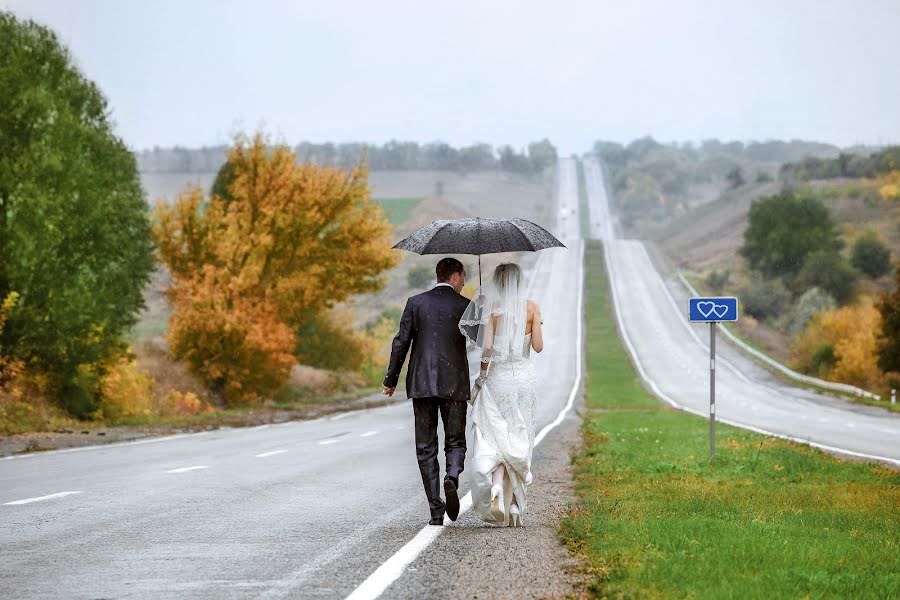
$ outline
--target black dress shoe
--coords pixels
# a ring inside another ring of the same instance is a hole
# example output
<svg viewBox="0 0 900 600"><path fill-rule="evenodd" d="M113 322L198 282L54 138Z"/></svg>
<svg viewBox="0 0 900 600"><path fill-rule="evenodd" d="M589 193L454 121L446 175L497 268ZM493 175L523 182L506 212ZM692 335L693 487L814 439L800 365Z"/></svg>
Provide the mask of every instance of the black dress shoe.
<svg viewBox="0 0 900 600"><path fill-rule="evenodd" d="M457 485L453 478L446 476L444 480L445 501L446 503L445 507L447 516L453 521L457 519L459 512L460 505L457 490Z"/></svg>
<svg viewBox="0 0 900 600"><path fill-rule="evenodd" d="M442 516L440 517L432 517L428 525L441 526L443 525L443 518Z"/></svg>

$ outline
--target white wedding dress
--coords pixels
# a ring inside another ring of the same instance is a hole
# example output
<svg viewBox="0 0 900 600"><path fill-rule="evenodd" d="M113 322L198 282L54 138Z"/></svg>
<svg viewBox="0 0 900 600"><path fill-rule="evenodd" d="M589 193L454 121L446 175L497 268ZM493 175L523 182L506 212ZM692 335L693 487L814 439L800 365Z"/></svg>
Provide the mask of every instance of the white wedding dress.
<svg viewBox="0 0 900 600"><path fill-rule="evenodd" d="M527 504L527 486L532 482L531 463L535 435L536 385L534 365L530 356L531 334L524 336L522 355L509 360L493 362L471 413L472 426L474 482L472 488L473 508L484 521L505 526L510 525L511 510L518 510L518 522L524 517ZM498 519L492 511L492 475L501 462L505 467L500 506L502 517Z"/></svg>

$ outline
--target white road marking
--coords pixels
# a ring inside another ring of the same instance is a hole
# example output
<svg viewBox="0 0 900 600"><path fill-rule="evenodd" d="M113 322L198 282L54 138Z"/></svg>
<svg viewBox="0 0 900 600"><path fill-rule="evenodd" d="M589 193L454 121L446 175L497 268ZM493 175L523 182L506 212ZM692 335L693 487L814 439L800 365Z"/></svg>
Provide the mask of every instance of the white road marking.
<svg viewBox="0 0 900 600"><path fill-rule="evenodd" d="M341 440L339 439L325 439L327 440L322 440L317 443L320 445L327 445L337 443Z"/></svg>
<svg viewBox="0 0 900 600"><path fill-rule="evenodd" d="M66 492L61 492L43 496L8 502L4 503L4 505L22 505L40 501L63 497L71 495L84 493L82 491L64 491Z"/></svg>
<svg viewBox="0 0 900 600"><path fill-rule="evenodd" d="M284 453L288 452L286 451L288 450L278 450L262 453L255 456L258 458L263 458Z"/></svg>
<svg viewBox="0 0 900 600"><path fill-rule="evenodd" d="M369 437L377 434L378 432L379 431L371 430L373 431L368 431L360 435L360 437Z"/></svg>
<svg viewBox="0 0 900 600"><path fill-rule="evenodd" d="M348 596L346 600L376 599L395 581L402 575L408 565L418 557L443 531L445 527L425 526L417 535L380 566ZM537 446L551 430L560 424L573 405L575 397L580 387L582 375L582 329L584 270L584 247L583 242L580 247L578 302L576 328L576 367L575 380L567 402L554 421L543 428L535 437L534 445ZM472 508L471 492L467 492L460 502L460 515ZM449 518L445 516L444 525L450 523Z"/></svg>
<svg viewBox="0 0 900 600"><path fill-rule="evenodd" d="M351 412L344 412L329 418L330 421L334 421L342 419L350 416L355 413Z"/></svg>
<svg viewBox="0 0 900 600"><path fill-rule="evenodd" d="M178 468L166 471L166 473L181 473L196 470L206 469L210 467L207 466L200 465L194 466Z"/></svg>

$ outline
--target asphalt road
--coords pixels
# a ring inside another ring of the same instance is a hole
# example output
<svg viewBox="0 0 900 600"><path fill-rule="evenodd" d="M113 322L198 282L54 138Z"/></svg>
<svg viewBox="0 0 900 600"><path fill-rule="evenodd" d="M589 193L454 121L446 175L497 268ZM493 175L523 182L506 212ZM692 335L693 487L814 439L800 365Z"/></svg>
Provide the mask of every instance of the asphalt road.
<svg viewBox="0 0 900 600"><path fill-rule="evenodd" d="M620 239L615 232L601 170L595 161L585 160L592 237L604 240L611 277L611 285L619 312L620 322L641 366L660 394L688 409L705 415L709 414L709 324L689 324L686 317L689 294L675 277L660 275L651 261L644 244L639 241ZM900 416L881 408L855 403L784 382L759 365L719 333L716 340L716 418L833 448L888 459L900 465Z"/></svg>
<svg viewBox="0 0 900 600"><path fill-rule="evenodd" d="M404 401L384 407L308 421L152 439L134 443L26 455L0 461L0 598L343 598L424 527L429 515L414 452L412 408ZM541 387L538 428L554 420L569 395L575 378L577 295L581 264L577 187L574 162L563 159L560 170L560 208L569 211L557 230L571 248L543 251L528 272L535 276L532 296L543 306L546 351L534 358ZM422 597L419 588L406 586L401 576L389 597ZM461 485L464 492L469 485L464 472Z"/></svg>

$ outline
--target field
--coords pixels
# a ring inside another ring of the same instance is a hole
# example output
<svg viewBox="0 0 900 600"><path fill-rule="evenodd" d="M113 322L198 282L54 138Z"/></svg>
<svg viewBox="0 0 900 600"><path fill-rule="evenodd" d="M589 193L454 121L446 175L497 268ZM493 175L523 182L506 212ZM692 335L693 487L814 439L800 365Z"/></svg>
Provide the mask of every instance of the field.
<svg viewBox="0 0 900 600"><path fill-rule="evenodd" d="M578 504L561 524L561 536L582 560L585 594L596 597L711 598L879 598L898 597L900 588L900 474L883 466L842 461L813 449L726 426L717 426L717 458L714 465L708 461L708 423L703 419L665 407L643 389L618 338L611 311L601 249L595 245L587 255L587 411L583 426L584 446L574 458Z"/></svg>

